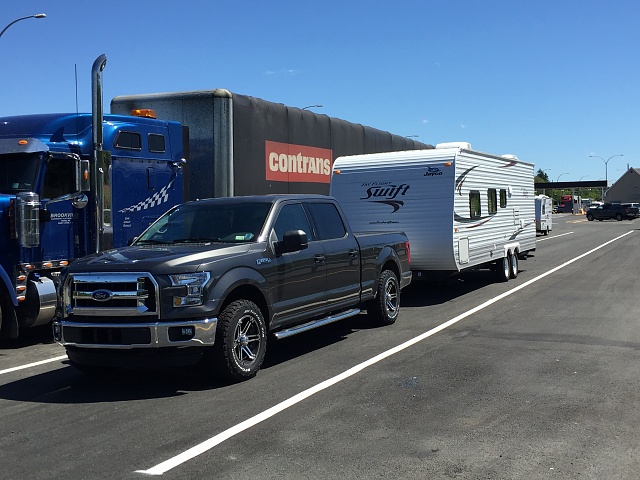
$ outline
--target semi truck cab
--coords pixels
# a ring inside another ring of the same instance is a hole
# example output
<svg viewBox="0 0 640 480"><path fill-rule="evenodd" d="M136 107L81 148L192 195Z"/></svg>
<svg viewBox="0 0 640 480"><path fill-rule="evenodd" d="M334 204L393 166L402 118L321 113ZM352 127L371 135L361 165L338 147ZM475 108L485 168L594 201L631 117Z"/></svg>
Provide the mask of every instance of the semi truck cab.
<svg viewBox="0 0 640 480"><path fill-rule="evenodd" d="M96 150L93 138L93 114L39 114L0 118L0 337L17 338L20 329L50 323L55 311L57 280L61 270L73 260L94 252L124 245L143 230L170 207L184 200L182 174L184 163L182 144L182 125L147 117L151 112L139 112L142 116L101 116L103 149Z"/></svg>

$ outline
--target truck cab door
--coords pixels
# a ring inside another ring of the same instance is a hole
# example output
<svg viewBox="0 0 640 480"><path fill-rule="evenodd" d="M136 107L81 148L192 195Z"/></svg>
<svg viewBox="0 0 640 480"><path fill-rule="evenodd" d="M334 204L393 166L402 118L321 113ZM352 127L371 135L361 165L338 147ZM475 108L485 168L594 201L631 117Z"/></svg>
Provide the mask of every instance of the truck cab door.
<svg viewBox="0 0 640 480"><path fill-rule="evenodd" d="M327 296L327 311L340 309L358 304L361 290L361 281L360 248L353 234L349 232L343 221L342 216L333 203L329 202L318 201L305 203L313 220L314 228L324 250L327 282L326 292Z"/></svg>
<svg viewBox="0 0 640 480"><path fill-rule="evenodd" d="M86 219L87 209L74 208L72 200L53 202L46 207L50 214L46 221L41 223L41 261L56 260L69 260L87 255L86 240ZM53 157L46 160L45 173L41 191L41 201L45 206L50 200L76 192L75 178L74 173L75 165L73 161L67 157L59 158Z"/></svg>
<svg viewBox="0 0 640 480"><path fill-rule="evenodd" d="M324 312L326 300L326 270L325 255L321 242L314 239L309 221L302 204L298 202L283 205L278 212L269 238L278 241L282 240L285 232L293 230L301 230L307 233L308 244L307 248L297 251L276 255L266 275L270 290L271 302L274 310L273 325L278 327L293 323L302 318L307 318Z"/></svg>

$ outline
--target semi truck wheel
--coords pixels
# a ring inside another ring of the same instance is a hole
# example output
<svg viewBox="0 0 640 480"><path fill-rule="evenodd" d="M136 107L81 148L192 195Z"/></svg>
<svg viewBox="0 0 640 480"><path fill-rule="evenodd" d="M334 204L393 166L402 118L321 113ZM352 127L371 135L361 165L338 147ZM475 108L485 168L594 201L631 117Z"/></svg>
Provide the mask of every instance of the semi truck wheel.
<svg viewBox="0 0 640 480"><path fill-rule="evenodd" d="M214 368L225 378L236 381L240 381L254 377L260 368L266 353L266 328L263 316L256 304L248 300L238 300L229 304L219 316L214 351Z"/></svg>
<svg viewBox="0 0 640 480"><path fill-rule="evenodd" d="M379 277L377 297L369 302L366 307L369 318L377 325L390 325L394 323L399 315L400 305L400 289L399 282L395 274L389 270L384 270Z"/></svg>

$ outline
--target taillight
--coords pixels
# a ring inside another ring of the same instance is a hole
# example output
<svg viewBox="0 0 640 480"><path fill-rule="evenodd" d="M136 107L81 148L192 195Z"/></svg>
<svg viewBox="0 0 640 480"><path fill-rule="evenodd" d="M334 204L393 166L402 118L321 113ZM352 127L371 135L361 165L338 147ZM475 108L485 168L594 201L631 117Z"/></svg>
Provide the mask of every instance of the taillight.
<svg viewBox="0 0 640 480"><path fill-rule="evenodd" d="M407 255L407 259L410 264L410 243L411 242L407 241L405 243L405 248Z"/></svg>

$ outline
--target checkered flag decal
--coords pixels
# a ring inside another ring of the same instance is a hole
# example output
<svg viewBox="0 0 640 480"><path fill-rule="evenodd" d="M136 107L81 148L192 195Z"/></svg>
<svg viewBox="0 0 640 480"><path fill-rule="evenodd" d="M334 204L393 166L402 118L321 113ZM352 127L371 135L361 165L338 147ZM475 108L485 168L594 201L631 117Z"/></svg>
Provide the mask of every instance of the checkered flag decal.
<svg viewBox="0 0 640 480"><path fill-rule="evenodd" d="M170 183L151 196L140 202L132 206L119 210L120 213L131 212L136 212L148 209L166 202L168 201L169 197L168 191L172 186L174 182L175 178L170 181Z"/></svg>

